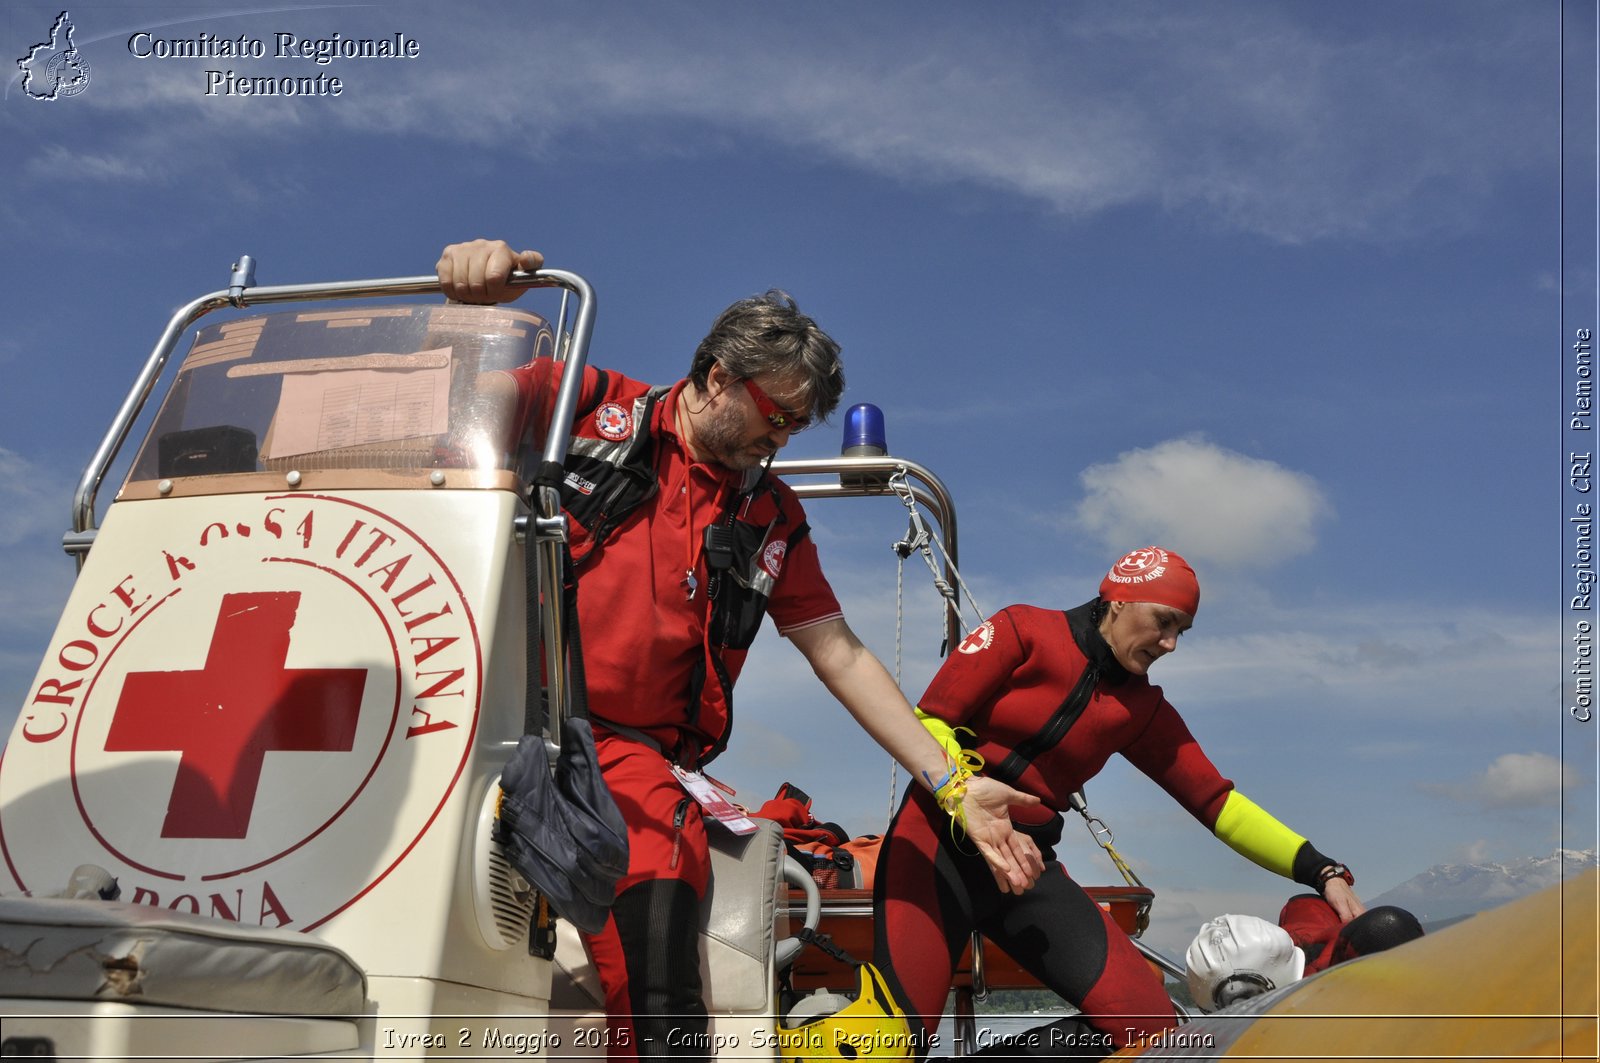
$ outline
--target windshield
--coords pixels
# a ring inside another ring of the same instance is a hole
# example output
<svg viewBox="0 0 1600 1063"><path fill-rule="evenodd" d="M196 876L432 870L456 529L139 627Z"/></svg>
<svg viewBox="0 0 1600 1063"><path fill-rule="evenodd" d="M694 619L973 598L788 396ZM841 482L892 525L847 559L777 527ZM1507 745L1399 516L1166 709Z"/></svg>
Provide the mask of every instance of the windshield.
<svg viewBox="0 0 1600 1063"><path fill-rule="evenodd" d="M259 314L201 328L133 464L128 484L185 477L214 477L361 470L426 474L433 470L517 471L525 450L540 448L554 395L548 387L534 388L536 410L519 410L503 371L535 361L548 368L557 347L553 330L539 315L500 307L385 305L381 307ZM217 484L215 490L248 489Z"/></svg>

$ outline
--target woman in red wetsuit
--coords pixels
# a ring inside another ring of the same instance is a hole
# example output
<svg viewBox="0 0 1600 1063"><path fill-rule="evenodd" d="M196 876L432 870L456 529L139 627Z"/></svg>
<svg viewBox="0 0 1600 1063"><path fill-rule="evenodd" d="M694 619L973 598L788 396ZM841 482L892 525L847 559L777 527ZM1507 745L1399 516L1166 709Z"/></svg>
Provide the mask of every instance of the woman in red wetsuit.
<svg viewBox="0 0 1600 1063"><path fill-rule="evenodd" d="M920 702L919 716L957 761L952 776L932 786L939 796L913 785L891 826L876 866L876 959L908 1015L932 1032L942 1012L956 961L977 929L1083 1014L984 1049L985 1056L1100 1056L1176 1024L1161 982L1133 944L1053 857L1069 798L1117 752L1143 771L1226 844L1260 865L1317 890L1345 922L1364 912L1349 872L1254 804L1217 771L1147 672L1191 625L1200 599L1193 569L1174 552L1151 547L1129 553L1112 566L1095 599L1066 612L1023 605L1007 607L972 633L944 663ZM1035 887L1019 893L997 881L971 846L960 843L946 812L972 754L982 759L981 771L1042 799L1042 806L1012 810L1016 825L1033 833L1047 862Z"/></svg>

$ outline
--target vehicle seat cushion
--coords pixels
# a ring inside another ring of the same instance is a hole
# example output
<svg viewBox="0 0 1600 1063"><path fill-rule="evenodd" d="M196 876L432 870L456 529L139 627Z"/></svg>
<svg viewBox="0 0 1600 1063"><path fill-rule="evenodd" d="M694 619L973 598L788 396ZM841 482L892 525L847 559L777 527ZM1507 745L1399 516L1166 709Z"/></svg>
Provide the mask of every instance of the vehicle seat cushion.
<svg viewBox="0 0 1600 1063"><path fill-rule="evenodd" d="M366 980L363 971L342 951L300 933L249 926L145 906L115 902L9 897L0 899L0 996L65 1000L104 1000L214 1011L321 1016L357 1016L366 1010Z"/></svg>
<svg viewBox="0 0 1600 1063"><path fill-rule="evenodd" d="M714 1013L766 1013L772 1008L773 953L784 850L781 829L772 821L758 820L759 831L741 838L716 825L709 825L710 851L710 882L700 908L702 981L708 1010ZM578 932L565 919L558 924L551 1002L554 1009L588 1011L603 1010L604 994Z"/></svg>

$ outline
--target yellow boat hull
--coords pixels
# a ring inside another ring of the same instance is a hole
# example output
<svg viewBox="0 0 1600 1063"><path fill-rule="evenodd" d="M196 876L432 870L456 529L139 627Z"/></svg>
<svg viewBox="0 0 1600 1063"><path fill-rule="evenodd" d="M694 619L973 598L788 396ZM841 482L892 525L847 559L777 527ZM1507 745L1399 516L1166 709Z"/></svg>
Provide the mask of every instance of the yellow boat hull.
<svg viewBox="0 0 1600 1063"><path fill-rule="evenodd" d="M1345 963L1252 1002L1245 1009L1210 1016L1166 1033L1165 1037L1120 1053L1146 1060L1244 1057L1255 1061L1472 1059L1477 1060L1596 1060L1600 1055L1596 1017L1600 1009L1600 930L1600 871L1592 871L1524 899L1478 915L1399 948Z"/></svg>

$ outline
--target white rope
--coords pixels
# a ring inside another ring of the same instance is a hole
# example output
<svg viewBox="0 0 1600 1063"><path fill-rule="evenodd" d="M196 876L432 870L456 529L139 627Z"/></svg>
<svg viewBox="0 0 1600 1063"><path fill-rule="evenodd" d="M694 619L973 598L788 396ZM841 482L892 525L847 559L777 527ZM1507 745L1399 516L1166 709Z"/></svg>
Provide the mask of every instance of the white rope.
<svg viewBox="0 0 1600 1063"><path fill-rule="evenodd" d="M888 484L908 511L909 525L906 537L890 545L897 556L896 615L894 680L897 687L902 687L904 599L904 567L906 559L914 552L921 553L946 610L952 612L964 636L972 630L963 615L957 589L964 593L980 624L986 615L981 609L943 547L932 535L919 509L906 477L906 471L902 466L889 477ZM897 762L891 757L888 807L885 831L893 816L897 794ZM937 547L945 567L955 582L955 588L945 579L931 552Z"/></svg>
<svg viewBox="0 0 1600 1063"><path fill-rule="evenodd" d="M971 633L972 628L963 615L957 589L964 595L980 623L986 616L941 544L932 535L916 504L915 497L907 481L905 471L902 467L889 477L888 484L908 511L909 525L906 537L892 545L902 562L913 552L921 553L930 573L936 590L944 601L946 609L954 616L963 634ZM934 548L938 549L944 567L955 580L955 588L945 578L933 555Z"/></svg>
<svg viewBox="0 0 1600 1063"><path fill-rule="evenodd" d="M894 681L897 689L902 689L902 658L903 636L903 579L904 559L900 558L897 563L895 652L894 657ZM898 787L897 780L898 762L890 755L890 772L884 834L888 834L888 827L892 823Z"/></svg>

